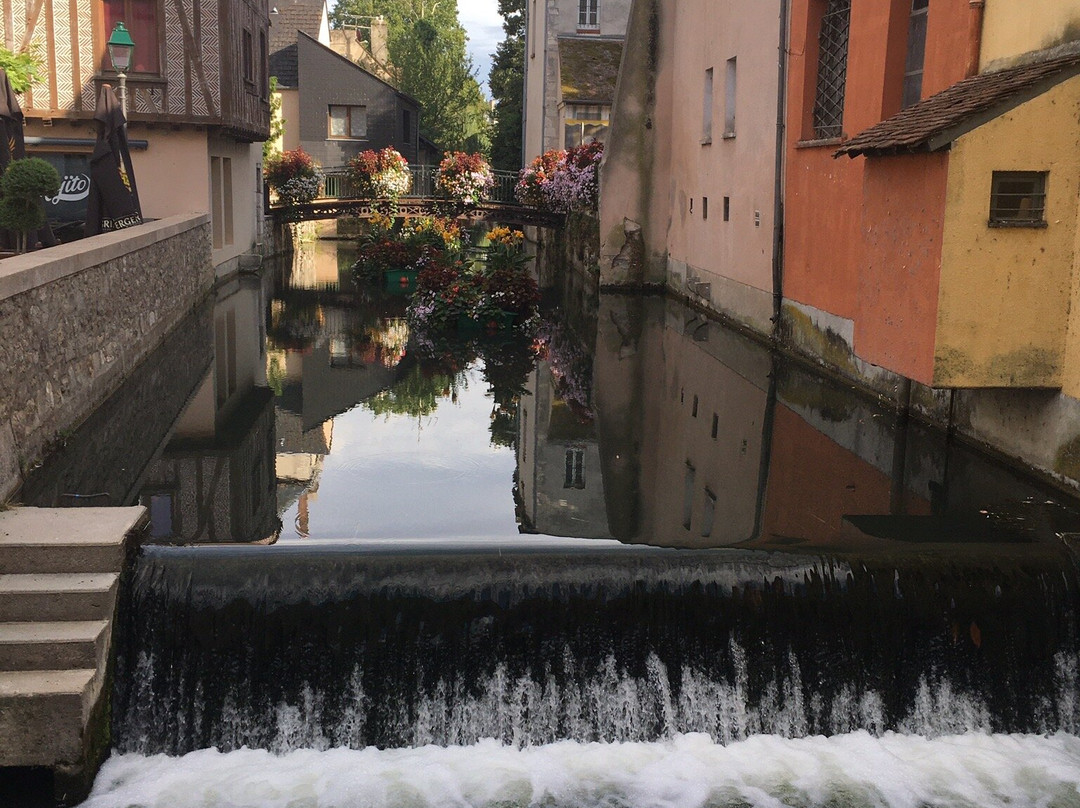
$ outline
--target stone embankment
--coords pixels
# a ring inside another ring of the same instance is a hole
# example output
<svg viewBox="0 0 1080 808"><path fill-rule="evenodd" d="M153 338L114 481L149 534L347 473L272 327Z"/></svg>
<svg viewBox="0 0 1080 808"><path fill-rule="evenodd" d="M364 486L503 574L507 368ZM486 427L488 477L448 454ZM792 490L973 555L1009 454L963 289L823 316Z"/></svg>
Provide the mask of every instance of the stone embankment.
<svg viewBox="0 0 1080 808"><path fill-rule="evenodd" d="M0 361L0 503L13 494L27 472L63 437L82 422L206 295L214 282L209 217L194 212L9 258L0 261L0 345L5 349Z"/></svg>
<svg viewBox="0 0 1080 808"><path fill-rule="evenodd" d="M112 634L118 594L126 553L148 520L143 507L54 509L16 508L0 513L0 776L6 768L44 767L52 770L57 798L64 803L85 793L109 745L108 700Z"/></svg>

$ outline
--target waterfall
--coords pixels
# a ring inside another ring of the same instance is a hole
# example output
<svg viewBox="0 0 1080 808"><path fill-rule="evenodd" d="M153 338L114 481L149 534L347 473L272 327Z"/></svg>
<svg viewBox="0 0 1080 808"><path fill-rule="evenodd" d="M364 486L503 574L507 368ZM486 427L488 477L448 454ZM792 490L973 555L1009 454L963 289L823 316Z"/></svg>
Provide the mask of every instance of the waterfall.
<svg viewBox="0 0 1080 808"><path fill-rule="evenodd" d="M114 743L120 752L184 754L202 748L271 750L470 745L489 737L522 749L561 741L650 742L701 732L726 745L764 734L790 738L864 731L878 737L891 730L930 738L960 732L1076 732L1080 724L1075 575L1053 554L992 563L966 557L905 563L732 551L683 552L646 549L560 553L363 554L340 549L307 552L274 548L155 548L140 557L125 605L114 712Z"/></svg>

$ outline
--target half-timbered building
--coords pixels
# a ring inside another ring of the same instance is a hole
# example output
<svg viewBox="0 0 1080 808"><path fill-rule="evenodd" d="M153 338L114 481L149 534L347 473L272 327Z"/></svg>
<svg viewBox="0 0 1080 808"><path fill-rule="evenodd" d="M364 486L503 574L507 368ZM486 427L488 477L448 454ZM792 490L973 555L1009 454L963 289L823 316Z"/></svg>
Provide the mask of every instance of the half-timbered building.
<svg viewBox="0 0 1080 808"><path fill-rule="evenodd" d="M116 86L118 77L110 61L106 42L118 22L124 22L136 45L126 82L130 139L144 217L157 218L188 211L208 211L212 216L214 259L223 275L259 240L261 213L261 142L269 135L268 47L270 8L268 0L1 0L3 44L13 51L35 47L42 58L41 79L23 96L28 151L52 160L66 180L50 211L58 219L78 217L81 172L85 167L94 139L92 119L99 88L106 83Z"/></svg>

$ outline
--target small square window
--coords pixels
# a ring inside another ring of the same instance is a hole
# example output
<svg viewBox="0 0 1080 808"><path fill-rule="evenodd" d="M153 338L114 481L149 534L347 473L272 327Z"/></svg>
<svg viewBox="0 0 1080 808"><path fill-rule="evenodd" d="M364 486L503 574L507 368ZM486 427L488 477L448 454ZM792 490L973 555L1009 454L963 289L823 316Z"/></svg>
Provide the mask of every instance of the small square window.
<svg viewBox="0 0 1080 808"><path fill-rule="evenodd" d="M357 106L330 105L328 116L328 134L330 138L359 139L365 139L367 134L366 106Z"/></svg>
<svg viewBox="0 0 1080 808"><path fill-rule="evenodd" d="M1045 205L1047 172L993 172L988 226L995 227L1045 227Z"/></svg>

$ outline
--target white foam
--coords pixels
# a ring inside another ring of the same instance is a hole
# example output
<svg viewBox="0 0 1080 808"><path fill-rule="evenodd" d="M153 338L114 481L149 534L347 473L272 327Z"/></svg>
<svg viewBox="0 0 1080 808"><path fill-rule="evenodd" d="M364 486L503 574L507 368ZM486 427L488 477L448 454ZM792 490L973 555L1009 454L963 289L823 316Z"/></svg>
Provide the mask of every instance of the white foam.
<svg viewBox="0 0 1080 808"><path fill-rule="evenodd" d="M547 808L691 808L811 806L880 806L886 808L1080 805L1080 737L1062 733L1051 736L968 734L929 738L888 733L879 738L862 731L839 736L787 739L765 734L722 747L703 734L679 735L665 742L612 744L567 742L518 749L487 740L468 747L425 747L414 749L300 750L281 755L247 749L226 753L205 749L181 757L118 755L107 761L84 808L476 808L543 806Z"/></svg>

